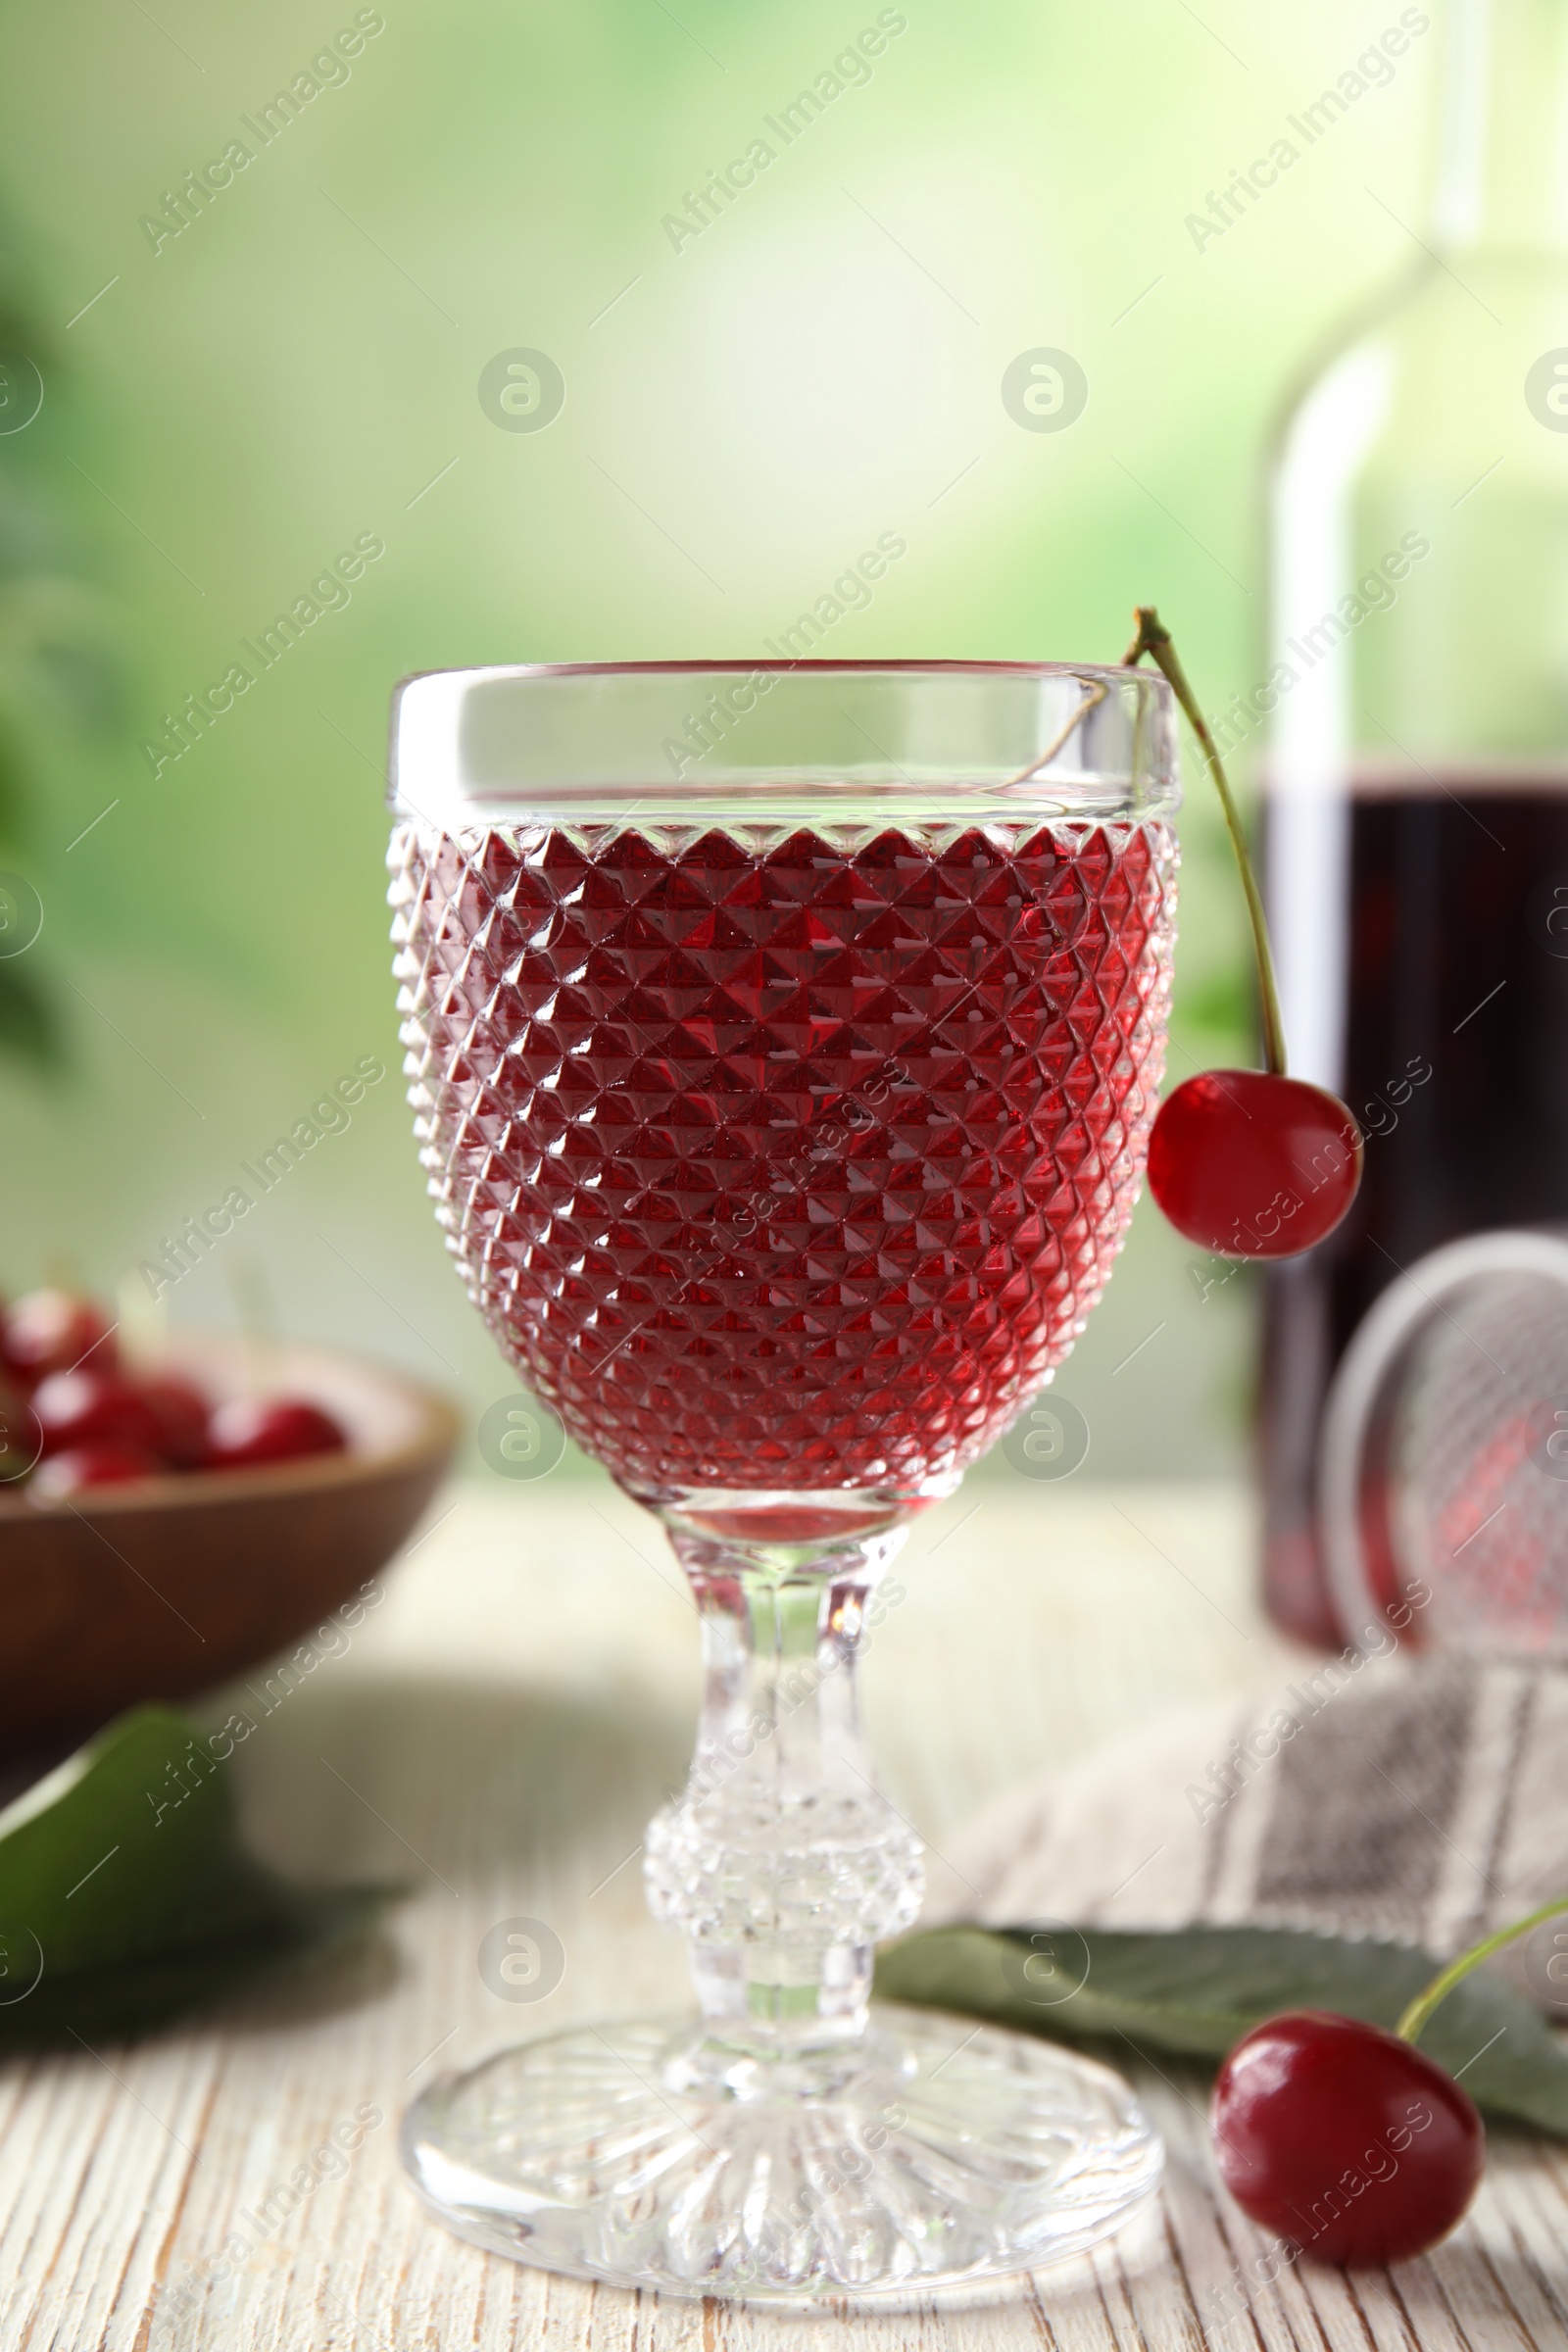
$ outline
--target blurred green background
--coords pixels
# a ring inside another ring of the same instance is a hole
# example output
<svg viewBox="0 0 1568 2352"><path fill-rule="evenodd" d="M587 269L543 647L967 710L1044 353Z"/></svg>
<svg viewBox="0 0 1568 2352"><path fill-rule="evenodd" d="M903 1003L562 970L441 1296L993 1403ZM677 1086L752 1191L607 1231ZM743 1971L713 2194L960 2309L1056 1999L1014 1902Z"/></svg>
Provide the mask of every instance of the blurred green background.
<svg viewBox="0 0 1568 2352"><path fill-rule="evenodd" d="M388 1075L172 1298L176 1319L226 1323L269 1308L290 1333L356 1344L462 1393L472 1416L515 1386L462 1296L425 1201L401 1094L384 903L382 773L388 691L404 671L481 662L754 655L886 529L909 548L824 653L1115 659L1135 601L1157 601L1211 710L1262 675L1261 455L1272 415L1338 318L1413 253L1429 168L1430 38L1221 236L1198 242L1186 222L1399 16L1390 0L1287 11L1229 0L1131 0L1101 12L1038 0L906 0L882 55L787 147L763 126L879 17L874 5L641 0L389 0L375 10L289 0L263 12L181 0L79 0L68 11L7 11L0 97L0 339L42 371L42 411L0 440L0 864L36 888L43 934L13 969L0 1071L4 1282L16 1290L62 1266L111 1292L364 1055ZM1202 1297L1188 1251L1145 1203L1106 1299L1058 1384L1091 1421L1090 1473L1213 1475L1244 1460L1252 1307L1244 1275ZM1241 906L1206 785L1190 758L1173 1073L1248 1051ZM154 774L142 743L363 532L386 553L191 750ZM1042 345L1069 351L1088 376L1088 408L1065 431L1023 430L1000 396L1008 363ZM485 364L519 345L549 354L567 391L547 430L498 430L477 397ZM675 247L662 220L759 135L783 151L721 218ZM157 251L143 220L238 136L254 160ZM292 86L299 111L267 144L241 123ZM310 65L356 21L366 37L348 65ZM50 1007L65 1062L35 1059Z"/></svg>

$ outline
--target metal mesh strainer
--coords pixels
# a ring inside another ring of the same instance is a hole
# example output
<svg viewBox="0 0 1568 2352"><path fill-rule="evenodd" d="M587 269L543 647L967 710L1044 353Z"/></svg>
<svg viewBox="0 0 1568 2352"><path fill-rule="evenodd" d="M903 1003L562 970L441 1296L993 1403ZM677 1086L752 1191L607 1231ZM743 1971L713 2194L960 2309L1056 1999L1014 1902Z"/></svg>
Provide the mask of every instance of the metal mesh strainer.
<svg viewBox="0 0 1568 2352"><path fill-rule="evenodd" d="M1568 1656L1568 1243L1550 1234L1499 1231L1437 1250L1399 1277L1369 1313L1342 1362L1325 1421L1320 1475L1320 1520L1331 1580L1346 1631L1362 1648L1382 1644L1387 1613L1402 1599L1419 1601L1406 1636L1424 1646Z"/></svg>

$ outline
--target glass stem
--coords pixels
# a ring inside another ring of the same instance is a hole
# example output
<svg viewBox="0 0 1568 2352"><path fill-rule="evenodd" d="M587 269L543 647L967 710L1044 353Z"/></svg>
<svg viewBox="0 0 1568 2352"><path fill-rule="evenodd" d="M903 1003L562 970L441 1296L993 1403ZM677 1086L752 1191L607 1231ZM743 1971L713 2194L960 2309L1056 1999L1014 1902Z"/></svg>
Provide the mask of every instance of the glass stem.
<svg viewBox="0 0 1568 2352"><path fill-rule="evenodd" d="M876 1788L859 1729L856 1670L877 1581L905 1538L902 1527L815 1544L768 1544L672 1527L671 1538L693 1591L702 1628L706 1685L695 1756L687 1787L651 1823L646 1849L649 1897L655 1915L686 1936L695 1984L711 2041L758 2056L784 2057L855 2042L864 2032L875 1942L913 1924L923 1889L922 1850L915 1835Z"/></svg>

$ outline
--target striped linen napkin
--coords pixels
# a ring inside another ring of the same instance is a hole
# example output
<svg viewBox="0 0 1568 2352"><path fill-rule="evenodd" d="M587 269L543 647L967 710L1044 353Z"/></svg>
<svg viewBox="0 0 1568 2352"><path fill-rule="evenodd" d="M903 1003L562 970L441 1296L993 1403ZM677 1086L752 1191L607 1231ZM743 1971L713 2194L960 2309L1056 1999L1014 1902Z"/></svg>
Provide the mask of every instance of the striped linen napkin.
<svg viewBox="0 0 1568 2352"><path fill-rule="evenodd" d="M1533 1662L1473 1661L1448 1655L1414 1661L1331 1662L1258 1701L1174 1716L992 1803L941 1856L931 1854L924 1926L968 1920L991 1926L1051 1922L1141 1929L1242 1922L1396 1938L1445 1957L1568 1888L1568 1672ZM1568 2022L1568 1915L1537 1931L1496 1962L1544 2010Z"/></svg>

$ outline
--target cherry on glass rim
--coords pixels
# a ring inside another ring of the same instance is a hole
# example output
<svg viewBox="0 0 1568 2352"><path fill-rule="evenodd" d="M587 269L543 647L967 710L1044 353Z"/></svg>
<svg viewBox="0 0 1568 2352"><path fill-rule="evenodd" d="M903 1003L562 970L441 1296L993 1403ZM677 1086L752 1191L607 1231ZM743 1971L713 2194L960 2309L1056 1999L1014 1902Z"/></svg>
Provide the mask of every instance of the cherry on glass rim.
<svg viewBox="0 0 1568 2352"><path fill-rule="evenodd" d="M1213 738L1167 631L1152 607L1137 607L1137 633L1123 660L1131 667L1147 653L1154 660L1197 736L1220 801L1248 909L1256 966L1266 1069L1259 1071L1212 1071L1187 1081L1162 1104L1152 1134L1149 1166L1150 1189L1166 1216L1187 1238L1217 1253L1248 1259L1295 1257L1324 1238L1343 1219L1359 1186L1362 1158L1361 1135L1348 1109L1333 1095L1288 1076L1284 1029L1264 909L1245 834Z"/></svg>
<svg viewBox="0 0 1568 2352"><path fill-rule="evenodd" d="M1359 1185L1363 1146L1356 1122L1338 1098L1308 1083L1267 1071L1237 1069L1204 1072L1184 1082L1162 1102L1151 1136L1148 1169L1150 1187L1164 1215L1187 1239L1218 1254L1264 1259L1294 1256L1324 1239L1346 1216Z"/></svg>

